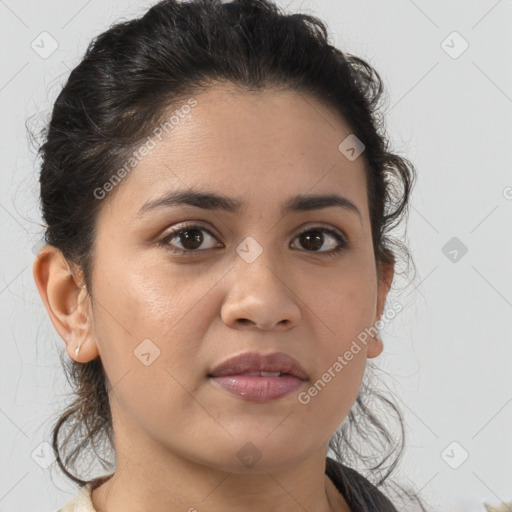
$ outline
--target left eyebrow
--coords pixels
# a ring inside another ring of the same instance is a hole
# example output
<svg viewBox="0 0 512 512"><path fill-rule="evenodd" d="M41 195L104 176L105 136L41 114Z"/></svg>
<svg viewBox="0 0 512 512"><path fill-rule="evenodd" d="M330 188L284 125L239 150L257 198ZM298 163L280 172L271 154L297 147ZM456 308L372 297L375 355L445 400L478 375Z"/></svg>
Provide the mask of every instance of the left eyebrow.
<svg viewBox="0 0 512 512"><path fill-rule="evenodd" d="M243 199L238 198L234 198L221 194L210 192L205 192L194 190L179 190L173 191L158 199L146 202L140 209L137 214L138 217L142 216L147 213L162 208L168 208L173 206L188 205L207 210L222 210L233 213L239 213L244 205ZM307 195L299 194L288 199L281 207L281 214L300 212L323 209L330 207L340 207L347 211L357 214L362 222L362 217L361 213L355 204L346 197L335 194L314 195L310 194Z"/></svg>

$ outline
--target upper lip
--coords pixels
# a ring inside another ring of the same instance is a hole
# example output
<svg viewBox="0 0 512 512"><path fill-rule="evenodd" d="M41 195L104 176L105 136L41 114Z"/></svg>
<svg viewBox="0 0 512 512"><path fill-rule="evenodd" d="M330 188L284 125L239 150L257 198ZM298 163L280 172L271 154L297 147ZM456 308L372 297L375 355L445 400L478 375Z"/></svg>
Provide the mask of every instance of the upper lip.
<svg viewBox="0 0 512 512"><path fill-rule="evenodd" d="M209 376L215 377L235 375L239 375L248 372L255 372L259 371L272 372L279 372L292 375L304 380L308 379L307 374L298 361L284 353L280 352L276 352L268 354L260 354L256 352L246 352L230 358L219 364L210 372Z"/></svg>

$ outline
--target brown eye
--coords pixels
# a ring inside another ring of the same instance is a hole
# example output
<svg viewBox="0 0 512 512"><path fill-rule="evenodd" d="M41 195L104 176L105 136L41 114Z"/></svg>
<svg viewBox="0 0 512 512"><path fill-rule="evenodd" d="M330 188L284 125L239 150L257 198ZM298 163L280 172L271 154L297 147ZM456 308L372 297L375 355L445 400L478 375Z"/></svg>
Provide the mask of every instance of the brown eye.
<svg viewBox="0 0 512 512"><path fill-rule="evenodd" d="M325 255L334 255L347 247L348 245L344 238L334 230L321 227L314 228L310 228L298 234L296 238L299 241L301 246L309 252L325 253ZM327 250L319 250L323 247L327 247Z"/></svg>
<svg viewBox="0 0 512 512"><path fill-rule="evenodd" d="M201 246L203 242L204 237L200 229L196 229L181 230L177 236L181 244L185 250L194 250Z"/></svg>
<svg viewBox="0 0 512 512"><path fill-rule="evenodd" d="M312 230L303 234L301 234L299 238L302 246L309 250L318 251L322 246L324 242L323 235L320 231L316 230Z"/></svg>
<svg viewBox="0 0 512 512"><path fill-rule="evenodd" d="M212 235L210 231L200 226L192 225L174 231L160 240L159 244L167 246L167 248L173 252L180 253L196 253L215 247L215 243L210 247L205 247L199 249L203 244L208 243L210 244L217 239ZM175 246L179 243L178 247Z"/></svg>

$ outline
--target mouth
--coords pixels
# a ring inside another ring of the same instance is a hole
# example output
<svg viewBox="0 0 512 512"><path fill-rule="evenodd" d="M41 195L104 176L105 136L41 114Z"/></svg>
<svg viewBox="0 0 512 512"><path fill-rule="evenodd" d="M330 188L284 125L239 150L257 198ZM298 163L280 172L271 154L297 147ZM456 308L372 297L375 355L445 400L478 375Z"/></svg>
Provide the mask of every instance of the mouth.
<svg viewBox="0 0 512 512"><path fill-rule="evenodd" d="M259 402L266 402L278 399L286 396L304 386L305 381L289 374L281 374L278 372L261 372L255 375L251 374L232 375L221 377L210 377L210 381L217 386L230 393L248 401Z"/></svg>
<svg viewBox="0 0 512 512"><path fill-rule="evenodd" d="M308 378L306 372L296 360L284 353L274 353L265 355L250 352L228 359L213 369L208 375L209 380L217 386L245 400L257 402L265 402L281 398L304 386Z"/></svg>
<svg viewBox="0 0 512 512"><path fill-rule="evenodd" d="M217 375L209 374L208 377L213 378L235 376L239 377L240 376L263 377L277 377L290 376L297 377L291 374L278 371L254 371L250 372L248 371L241 373L226 373L222 375L216 374Z"/></svg>
<svg viewBox="0 0 512 512"><path fill-rule="evenodd" d="M255 352L246 352L227 359L212 369L208 376L213 377L221 377L225 376L251 374L255 376L278 376L276 375L266 375L269 374L277 374L290 375L302 380L307 380L308 378L305 370L296 359L282 352L276 352L268 354L262 354Z"/></svg>

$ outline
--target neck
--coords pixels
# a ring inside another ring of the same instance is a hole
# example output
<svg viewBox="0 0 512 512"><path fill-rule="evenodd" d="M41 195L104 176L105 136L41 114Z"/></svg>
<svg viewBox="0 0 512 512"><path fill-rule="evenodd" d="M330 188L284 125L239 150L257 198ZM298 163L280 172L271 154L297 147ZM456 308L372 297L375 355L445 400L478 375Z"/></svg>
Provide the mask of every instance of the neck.
<svg viewBox="0 0 512 512"><path fill-rule="evenodd" d="M350 512L350 508L333 483L325 474L325 454L322 452L280 471L266 471L262 468L258 472L238 473L225 471L176 456L156 457L150 463L142 462L148 459L132 452L128 457L116 456L117 468L113 476L100 482L90 495L96 512L133 512L144 510L155 512L167 512L175 510L221 512L240 510L247 512L259 512L264 509L279 512L302 512L307 509L319 512Z"/></svg>
<svg viewBox="0 0 512 512"><path fill-rule="evenodd" d="M270 510L277 512L303 512L310 509L319 512L350 512L349 506L325 473L327 442L305 455L301 453L295 458L290 456L298 447L284 446L280 460L276 460L280 445L273 450L267 445L268 459L263 456L251 467L244 467L236 455L246 443L230 437L228 446L241 445L230 453L208 445L208 453L197 453L180 445L170 446L160 442L117 411L114 416L116 465L116 472L105 481L101 481L91 494L92 503L97 512L138 512L145 509L154 512L169 512L174 510L220 512L236 511L255 512Z"/></svg>

